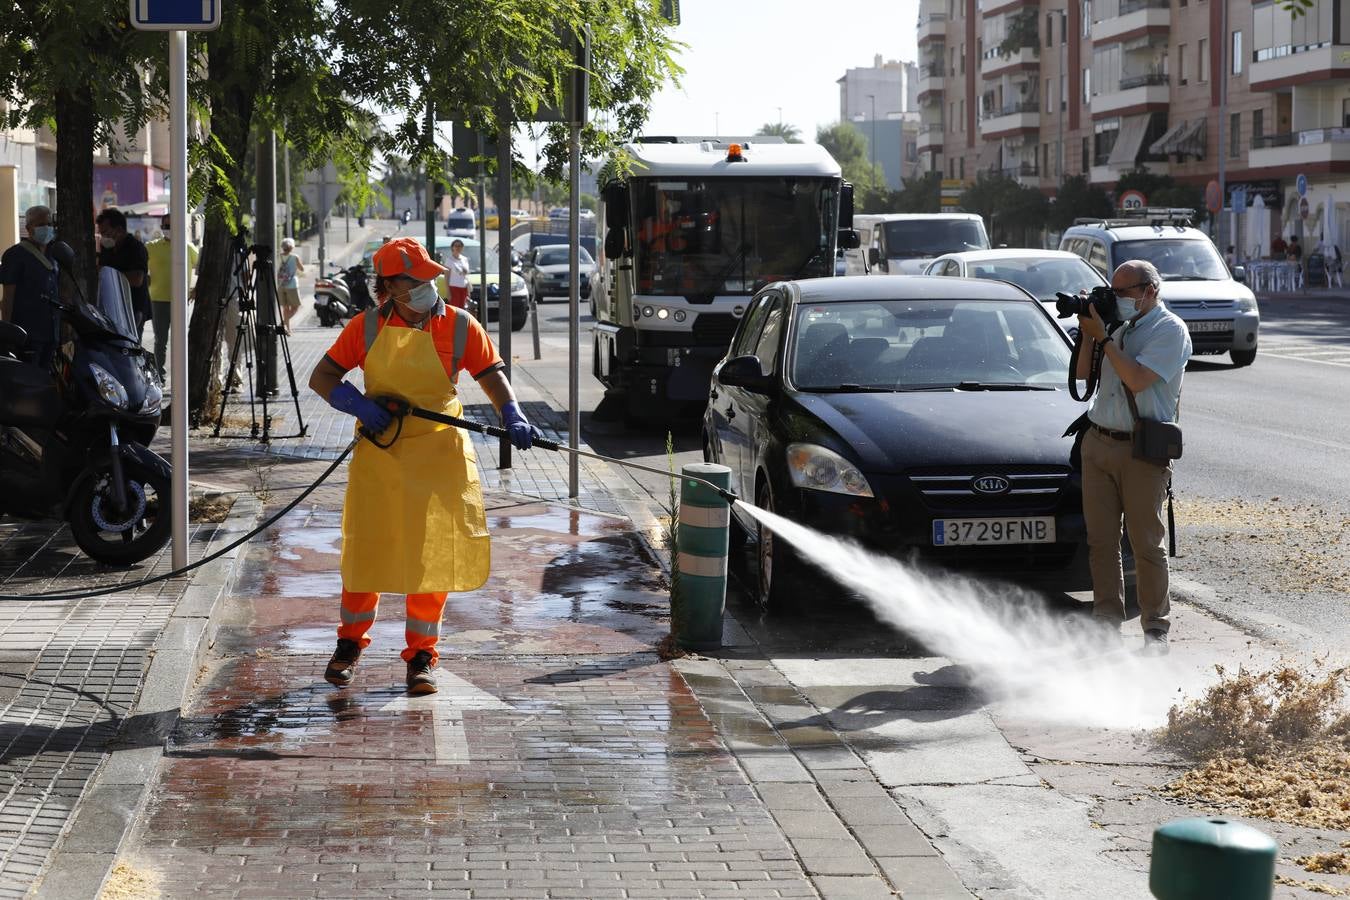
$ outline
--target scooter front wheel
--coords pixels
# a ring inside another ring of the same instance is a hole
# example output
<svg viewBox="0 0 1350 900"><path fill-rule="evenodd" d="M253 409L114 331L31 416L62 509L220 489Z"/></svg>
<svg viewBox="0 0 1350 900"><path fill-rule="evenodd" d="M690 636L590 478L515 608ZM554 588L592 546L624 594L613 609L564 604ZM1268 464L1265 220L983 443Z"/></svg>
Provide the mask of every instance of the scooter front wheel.
<svg viewBox="0 0 1350 900"><path fill-rule="evenodd" d="M97 561L111 565L130 565L155 554L167 544L171 535L170 480L161 473L132 458L123 458L122 465L127 490L126 507L119 510L113 497L111 469L106 466L84 472L75 488L69 512L69 522L74 539L83 552Z"/></svg>

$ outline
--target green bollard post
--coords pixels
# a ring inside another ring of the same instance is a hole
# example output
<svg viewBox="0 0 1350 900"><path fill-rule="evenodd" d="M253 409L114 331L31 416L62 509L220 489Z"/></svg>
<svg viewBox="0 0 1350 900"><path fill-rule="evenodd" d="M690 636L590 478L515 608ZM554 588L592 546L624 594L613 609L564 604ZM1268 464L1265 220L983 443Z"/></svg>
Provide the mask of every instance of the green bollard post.
<svg viewBox="0 0 1350 900"><path fill-rule="evenodd" d="M1221 818L1191 818L1163 824L1153 832L1149 890L1159 900L1270 900L1273 893L1277 847L1275 841L1258 829Z"/></svg>
<svg viewBox="0 0 1350 900"><path fill-rule="evenodd" d="M701 651L721 648L726 589L730 505L724 498L707 485L682 477L680 507L678 515L676 577L672 595L672 623L678 645L683 649ZM704 479L725 489L729 488L730 469L722 464L692 463L682 466L682 474Z"/></svg>

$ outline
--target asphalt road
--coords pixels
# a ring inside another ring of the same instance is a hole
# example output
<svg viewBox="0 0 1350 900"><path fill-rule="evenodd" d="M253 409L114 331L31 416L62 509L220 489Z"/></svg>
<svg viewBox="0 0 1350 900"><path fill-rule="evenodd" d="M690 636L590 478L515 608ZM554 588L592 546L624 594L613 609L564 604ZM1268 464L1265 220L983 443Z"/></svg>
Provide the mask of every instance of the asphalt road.
<svg viewBox="0 0 1350 900"><path fill-rule="evenodd" d="M1350 475L1344 462L1350 455L1350 298L1314 294L1305 298L1264 301L1260 351L1253 366L1235 369L1226 357L1197 357L1188 369L1181 403L1187 453L1175 468L1179 555L1172 563L1178 593L1252 632L1281 635L1301 644L1350 655ZM666 428L640 429L591 417L604 392L589 372L590 318L582 300L580 396L584 439L599 452L666 469ZM567 395L567 302L553 299L538 305L543 363L528 368L564 408ZM702 459L697 421L672 430L675 467ZM668 484L660 476L628 471L659 508L668 504ZM513 334L513 356L527 361L532 354L531 329Z"/></svg>

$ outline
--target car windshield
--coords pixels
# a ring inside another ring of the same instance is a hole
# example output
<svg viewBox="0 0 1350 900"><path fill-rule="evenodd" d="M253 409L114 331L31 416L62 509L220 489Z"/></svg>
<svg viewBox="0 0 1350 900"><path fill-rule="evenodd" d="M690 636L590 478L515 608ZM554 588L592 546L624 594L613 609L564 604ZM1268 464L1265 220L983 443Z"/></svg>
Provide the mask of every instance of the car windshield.
<svg viewBox="0 0 1350 900"><path fill-rule="evenodd" d="M916 219L884 222L887 255L892 258L928 258L955 252L989 249L989 242L981 221L973 219Z"/></svg>
<svg viewBox="0 0 1350 900"><path fill-rule="evenodd" d="M716 295L746 295L769 281L828 276L833 272L832 248L836 223L837 179L808 177L720 177L716 178L634 179L636 256L635 266L640 294L709 298Z"/></svg>
<svg viewBox="0 0 1350 900"><path fill-rule="evenodd" d="M800 305L797 311L790 352L792 384L804 391L843 391L953 389L1051 389L1066 384L1070 350L1063 335L1033 301L887 300Z"/></svg>
<svg viewBox="0 0 1350 900"><path fill-rule="evenodd" d="M490 250L486 257L486 272L489 274L498 274L500 270L499 263L499 256L495 250ZM468 259L471 273L481 272L480 261L480 256L475 247L475 252L465 255Z"/></svg>
<svg viewBox="0 0 1350 900"><path fill-rule="evenodd" d="M1210 241L1206 239L1177 239L1163 238L1120 242L1115 244L1113 250L1115 266L1130 260L1140 259L1149 261L1157 268L1164 281L1226 281L1230 277L1227 267Z"/></svg>
<svg viewBox="0 0 1350 900"><path fill-rule="evenodd" d="M568 264L569 249L566 245L539 250L535 264L540 266L551 265L564 265ZM581 265L590 265L594 262L584 247L578 247L579 261Z"/></svg>
<svg viewBox="0 0 1350 900"><path fill-rule="evenodd" d="M1022 258L983 259L967 262L967 272L970 277L1010 282L1026 290L1041 301L1055 301L1057 292L1075 294L1081 290L1089 290L1103 284L1101 277L1081 258Z"/></svg>
<svg viewBox="0 0 1350 900"><path fill-rule="evenodd" d="M472 216L459 215L451 214L446 217L446 229L464 229L473 230L475 223Z"/></svg>

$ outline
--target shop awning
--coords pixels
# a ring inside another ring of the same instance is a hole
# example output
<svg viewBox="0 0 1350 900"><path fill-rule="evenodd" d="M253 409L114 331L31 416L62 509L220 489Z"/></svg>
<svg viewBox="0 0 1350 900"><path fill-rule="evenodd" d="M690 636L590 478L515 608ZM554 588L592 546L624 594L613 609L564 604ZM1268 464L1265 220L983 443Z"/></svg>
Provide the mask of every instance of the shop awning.
<svg viewBox="0 0 1350 900"><path fill-rule="evenodd" d="M1132 169L1142 149L1142 144L1148 129L1150 117L1149 113L1126 117L1123 122L1108 160L1108 166L1117 169Z"/></svg>
<svg viewBox="0 0 1350 900"><path fill-rule="evenodd" d="M1177 152L1174 148L1181 135L1189 126L1188 121L1182 121L1171 127L1157 140L1152 143L1149 149L1152 154L1165 155Z"/></svg>
<svg viewBox="0 0 1350 900"><path fill-rule="evenodd" d="M1183 134L1179 136L1175 149L1171 152L1203 158L1206 152L1207 140L1207 120L1204 116L1190 122Z"/></svg>

